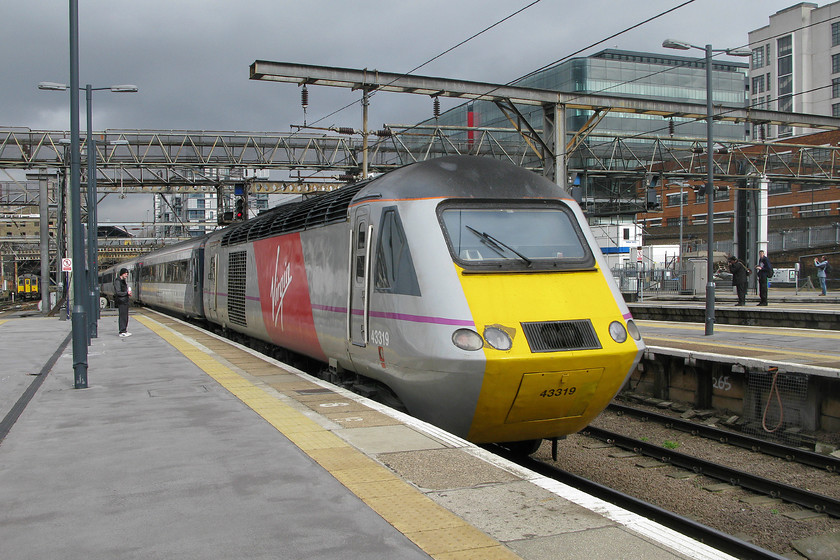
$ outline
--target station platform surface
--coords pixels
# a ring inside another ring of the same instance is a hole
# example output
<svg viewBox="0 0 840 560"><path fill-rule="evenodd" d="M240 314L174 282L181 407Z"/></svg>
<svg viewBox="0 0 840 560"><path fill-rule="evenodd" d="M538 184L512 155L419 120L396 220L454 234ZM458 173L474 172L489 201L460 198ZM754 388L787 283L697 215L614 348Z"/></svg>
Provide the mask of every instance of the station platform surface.
<svg viewBox="0 0 840 560"><path fill-rule="evenodd" d="M768 307L757 306L755 301L749 300L747 306L737 306L735 297L716 298L713 334L705 335L705 302L696 297L658 299L628 304L647 346L647 352L737 364L747 367L765 369L776 366L780 371L840 379L840 295L832 294L822 298L813 294L795 294L791 291L771 291Z"/></svg>
<svg viewBox="0 0 840 560"><path fill-rule="evenodd" d="M0 396L0 557L18 559L207 559L212 558L355 559L614 559L725 559L730 557L652 522L519 467L433 427L308 376L276 361L162 315L146 311L132 313L128 338L117 337L116 317L104 313L88 353L88 389L74 389L69 321L36 317L0 319L0 350L3 356Z"/></svg>

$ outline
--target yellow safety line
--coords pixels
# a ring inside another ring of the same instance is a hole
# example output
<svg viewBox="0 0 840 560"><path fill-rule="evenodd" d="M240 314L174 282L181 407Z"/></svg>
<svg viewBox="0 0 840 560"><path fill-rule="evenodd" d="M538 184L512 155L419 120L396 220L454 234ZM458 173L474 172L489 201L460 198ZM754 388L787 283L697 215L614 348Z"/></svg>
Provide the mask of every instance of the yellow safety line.
<svg viewBox="0 0 840 560"><path fill-rule="evenodd" d="M135 319L165 340L283 434L382 517L433 558L440 560L513 560L521 558L500 543L433 501L389 470L270 393L216 360L183 335L149 317L137 315Z"/></svg>
<svg viewBox="0 0 840 560"><path fill-rule="evenodd" d="M777 335L806 338L818 338L834 340L840 340L840 332L815 331L807 333L807 329L797 329L789 327L773 327L773 336ZM646 326L653 328L679 329L686 330L699 331L704 329L705 325L701 323L693 324L654 321L636 320L637 325ZM725 332L755 334L768 334L768 329L758 329L746 327L715 325L715 332Z"/></svg>
<svg viewBox="0 0 840 560"><path fill-rule="evenodd" d="M7 320L0 320L0 325L2 325L7 322L9 321Z"/></svg>
<svg viewBox="0 0 840 560"><path fill-rule="evenodd" d="M706 342L695 339L684 339L668 337L648 336L642 336L645 341L653 340L671 342L679 342L704 346L710 346L718 348L725 348L745 350L760 350L765 353L770 352L777 354L787 354L815 358L827 358L835 357L840 358L840 355L831 354L823 352L819 353L815 353L799 352L787 349L769 349L765 346L749 346L725 344L714 342Z"/></svg>

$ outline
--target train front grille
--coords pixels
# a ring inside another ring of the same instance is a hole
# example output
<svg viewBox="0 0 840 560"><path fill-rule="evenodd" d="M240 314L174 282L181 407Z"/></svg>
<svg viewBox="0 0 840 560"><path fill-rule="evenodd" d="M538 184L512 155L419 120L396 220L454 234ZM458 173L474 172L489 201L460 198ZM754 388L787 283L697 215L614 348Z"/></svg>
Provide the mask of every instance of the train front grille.
<svg viewBox="0 0 840 560"><path fill-rule="evenodd" d="M532 353L580 350L601 349L601 344L589 319L580 320L521 323Z"/></svg>

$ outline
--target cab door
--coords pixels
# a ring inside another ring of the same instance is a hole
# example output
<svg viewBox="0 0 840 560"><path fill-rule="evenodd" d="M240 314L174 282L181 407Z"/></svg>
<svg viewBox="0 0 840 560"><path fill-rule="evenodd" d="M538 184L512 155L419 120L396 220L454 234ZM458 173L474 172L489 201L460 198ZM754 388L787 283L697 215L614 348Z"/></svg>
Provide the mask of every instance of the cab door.
<svg viewBox="0 0 840 560"><path fill-rule="evenodd" d="M368 341L370 304L369 305L370 287L371 252L373 227L370 223L368 205L357 207L354 212L353 229L350 238L350 248L349 279L347 322L348 338L351 344L360 347L365 347Z"/></svg>

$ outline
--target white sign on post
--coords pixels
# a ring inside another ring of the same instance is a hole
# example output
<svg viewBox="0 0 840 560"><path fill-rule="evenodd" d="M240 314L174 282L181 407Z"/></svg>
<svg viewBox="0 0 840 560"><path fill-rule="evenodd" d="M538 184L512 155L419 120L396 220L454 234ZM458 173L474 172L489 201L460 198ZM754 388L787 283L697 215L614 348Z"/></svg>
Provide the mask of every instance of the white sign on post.
<svg viewBox="0 0 840 560"><path fill-rule="evenodd" d="M72 259L70 258L62 258L61 261L61 271L64 272L72 272Z"/></svg>

